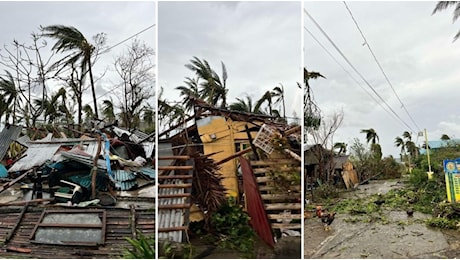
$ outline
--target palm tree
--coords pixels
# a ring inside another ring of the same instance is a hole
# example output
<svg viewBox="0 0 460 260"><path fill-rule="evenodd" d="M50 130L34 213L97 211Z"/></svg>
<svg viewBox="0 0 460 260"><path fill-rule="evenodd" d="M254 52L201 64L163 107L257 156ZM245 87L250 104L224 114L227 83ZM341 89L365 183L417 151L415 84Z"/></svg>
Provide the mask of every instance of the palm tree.
<svg viewBox="0 0 460 260"><path fill-rule="evenodd" d="M266 91L262 96L256 103L255 107L258 112L256 113L260 113L261 111L262 104L265 102L267 102L268 111L269 115L273 116L274 115L274 111L272 107L272 98L274 93L271 91ZM279 115L279 113L276 114ZM276 112L278 112L277 110Z"/></svg>
<svg viewBox="0 0 460 260"><path fill-rule="evenodd" d="M361 133L365 133L366 135L367 144L368 143L374 144L378 143L379 138L377 134L373 128L369 128L371 129L361 129Z"/></svg>
<svg viewBox="0 0 460 260"><path fill-rule="evenodd" d="M236 98L237 102L235 102L229 105L229 109L232 110L250 113L260 113L260 102L254 106L253 105L253 101L251 97L247 95L246 96L246 100L238 98Z"/></svg>
<svg viewBox="0 0 460 260"><path fill-rule="evenodd" d="M203 99L210 104L217 106L218 102L221 101L220 107L224 109L227 105L226 101L228 89L226 87L227 73L225 65L222 61L221 63L222 67L222 78L210 67L209 63L205 60L201 60L197 57L193 57L189 64L185 65L187 68L195 72L199 79L204 80L200 84L201 87L199 91L199 95L201 99Z"/></svg>
<svg viewBox="0 0 460 260"><path fill-rule="evenodd" d="M281 86L276 86L272 91L272 97L276 97L277 99L276 98L274 105L282 103L283 112L283 116L284 120L286 118L285 111L285 107L284 90L284 86L280 83L278 84Z"/></svg>
<svg viewBox="0 0 460 260"><path fill-rule="evenodd" d="M347 144L343 142L338 142L334 144L333 148L335 149L339 149L338 154L339 155L346 154L347 150Z"/></svg>
<svg viewBox="0 0 460 260"><path fill-rule="evenodd" d="M401 160L403 160L403 156L404 156L406 150L406 146L404 140L400 137L396 137L395 140L395 146L397 147L401 147L401 152L400 157L401 155Z"/></svg>
<svg viewBox="0 0 460 260"><path fill-rule="evenodd" d="M114 110L114 106L112 100L103 100L103 108L102 112L105 119L110 122L114 122L116 118Z"/></svg>
<svg viewBox="0 0 460 260"><path fill-rule="evenodd" d="M443 134L440 139L444 141L446 141L450 140L450 138L447 134Z"/></svg>
<svg viewBox="0 0 460 260"><path fill-rule="evenodd" d="M432 15L436 13L444 10L452 6L455 6L454 11L453 18L453 22L455 22L460 16L460 1L439 1L436 5L435 9L433 10ZM452 41L456 41L460 36L460 31L454 36L454 40Z"/></svg>
<svg viewBox="0 0 460 260"><path fill-rule="evenodd" d="M50 25L52 26L43 27L42 29L45 33L42 35L58 40L51 49L57 52L72 52L62 59L55 63L56 66L62 64L66 66L74 64L80 61L80 67L82 75L86 75L87 71L89 74L91 87L93 100L94 112L96 118L98 118L98 114L92 68L92 63L91 59L93 55L95 48L92 44L90 44L81 32L74 27L61 25Z"/></svg>
<svg viewBox="0 0 460 260"><path fill-rule="evenodd" d="M0 91L5 101L6 107L13 107L5 110L5 122L9 122L9 118L12 114L12 123L15 124L17 115L16 116L17 107L21 101L20 96L20 91L19 86L16 86L14 79L12 75L9 71L5 71L6 75L5 77L0 77Z"/></svg>
<svg viewBox="0 0 460 260"><path fill-rule="evenodd" d="M192 100L198 98L199 98L199 78L195 79L189 78L191 77L186 77L186 81L184 81L184 82L186 86L179 86L175 88L180 91L180 96L184 96L182 102L184 105L186 111L190 111L193 107L193 103Z"/></svg>
<svg viewBox="0 0 460 260"><path fill-rule="evenodd" d="M306 130L311 128L317 130L321 123L321 112L319 108L314 101L310 86L309 85L309 79L316 79L320 77L326 78L318 72L310 72L304 67L304 81L305 85L304 94L304 126Z"/></svg>

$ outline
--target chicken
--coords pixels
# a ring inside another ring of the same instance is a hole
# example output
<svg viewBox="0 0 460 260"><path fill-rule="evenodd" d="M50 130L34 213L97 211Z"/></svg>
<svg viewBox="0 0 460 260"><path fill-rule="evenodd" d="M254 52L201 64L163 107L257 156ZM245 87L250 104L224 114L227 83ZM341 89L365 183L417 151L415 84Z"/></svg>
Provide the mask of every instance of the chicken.
<svg viewBox="0 0 460 260"><path fill-rule="evenodd" d="M406 211L408 217L413 217L414 212L412 208L408 208Z"/></svg>
<svg viewBox="0 0 460 260"><path fill-rule="evenodd" d="M326 210L321 207L323 206L316 206L316 216L320 218L321 218L322 215Z"/></svg>
<svg viewBox="0 0 460 260"><path fill-rule="evenodd" d="M331 212L333 213L323 213L323 217L322 215L321 219L324 224L324 227L326 231L330 230L330 226L334 219L336 214L336 212Z"/></svg>
<svg viewBox="0 0 460 260"><path fill-rule="evenodd" d="M316 209L316 216L319 217L324 224L324 227L326 231L329 230L329 227L333 221L335 217L336 213L334 212L330 213L326 211L328 210L322 208L321 206L317 206Z"/></svg>

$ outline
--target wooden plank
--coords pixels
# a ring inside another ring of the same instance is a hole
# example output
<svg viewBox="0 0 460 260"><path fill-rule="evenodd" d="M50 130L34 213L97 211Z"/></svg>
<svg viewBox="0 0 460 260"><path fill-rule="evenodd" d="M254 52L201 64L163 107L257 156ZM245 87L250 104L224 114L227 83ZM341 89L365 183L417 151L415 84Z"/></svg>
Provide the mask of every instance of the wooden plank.
<svg viewBox="0 0 460 260"><path fill-rule="evenodd" d="M275 187L267 186L259 186L259 191L279 191L279 188ZM301 191L301 187L297 185L298 186L291 186L288 188L292 191Z"/></svg>
<svg viewBox="0 0 460 260"><path fill-rule="evenodd" d="M299 193L293 193L289 194L261 194L262 199L265 200L276 200L293 199L299 199L301 198L301 194Z"/></svg>
<svg viewBox="0 0 460 260"><path fill-rule="evenodd" d="M191 207L191 205L189 204L170 204L168 205L158 205L158 209L187 209Z"/></svg>
<svg viewBox="0 0 460 260"><path fill-rule="evenodd" d="M269 219L275 220L278 219L300 219L302 218L302 214L267 214Z"/></svg>
<svg viewBox="0 0 460 260"><path fill-rule="evenodd" d="M293 172L293 171L297 172L301 172L301 167L279 167L281 168L276 168L277 173L278 172ZM265 173L272 171L275 171L275 169L272 167L267 167L263 168L253 168L253 172L256 174L260 174Z"/></svg>
<svg viewBox="0 0 460 260"><path fill-rule="evenodd" d="M295 160L287 159L273 159L269 161L252 161L250 162L251 166L266 166L281 165L285 164L290 165L290 164L299 165L299 162Z"/></svg>
<svg viewBox="0 0 460 260"><path fill-rule="evenodd" d="M193 166L158 166L158 170L163 170L167 171L172 170L193 170Z"/></svg>
<svg viewBox="0 0 460 260"><path fill-rule="evenodd" d="M192 179L193 177L193 175L161 175L163 176L158 176L159 181L160 180L173 179Z"/></svg>
<svg viewBox="0 0 460 260"><path fill-rule="evenodd" d="M301 223L291 223L287 224L279 223L272 223L272 228L277 229L300 229L302 228Z"/></svg>
<svg viewBox="0 0 460 260"><path fill-rule="evenodd" d="M162 228L158 228L158 232L165 232L180 231L184 231L188 230L188 227L186 226L179 226L177 227L172 227Z"/></svg>
<svg viewBox="0 0 460 260"><path fill-rule="evenodd" d="M184 155L174 155L170 156L164 156L158 157L158 160L189 160L190 158L190 156Z"/></svg>
<svg viewBox="0 0 460 260"><path fill-rule="evenodd" d="M161 188L178 188L176 189L185 188L191 188L192 186L192 184L190 183L187 183L183 184L159 184L158 186L159 190Z"/></svg>
<svg viewBox="0 0 460 260"><path fill-rule="evenodd" d="M289 209L300 210L301 208L301 204L299 203L273 203L269 204L265 204L265 209L268 210L282 210Z"/></svg>
<svg viewBox="0 0 460 260"><path fill-rule="evenodd" d="M158 195L158 199L169 198L182 198L182 197L186 198L191 197L191 193L181 193L177 194L170 194Z"/></svg>

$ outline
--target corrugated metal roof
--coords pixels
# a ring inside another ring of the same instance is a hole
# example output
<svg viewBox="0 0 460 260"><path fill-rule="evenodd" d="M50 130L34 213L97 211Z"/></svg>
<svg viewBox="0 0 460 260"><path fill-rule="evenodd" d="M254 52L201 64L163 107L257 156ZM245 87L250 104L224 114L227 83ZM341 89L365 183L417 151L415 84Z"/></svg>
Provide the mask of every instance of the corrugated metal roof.
<svg viewBox="0 0 460 260"><path fill-rule="evenodd" d="M5 155L8 150L9 146L12 141L17 139L22 130L22 126L18 126L10 125L3 128L1 133L0 134L0 159L2 159Z"/></svg>
<svg viewBox="0 0 460 260"><path fill-rule="evenodd" d="M62 144L39 144L29 143L29 147L25 153L26 156L14 163L8 171L10 172L23 171L28 170L36 166L40 166L46 162L47 160L51 160L61 145Z"/></svg>
<svg viewBox="0 0 460 260"><path fill-rule="evenodd" d="M36 166L40 166L49 160L53 161L57 161L62 160L61 155L55 156L56 153L61 146L66 145L70 145L81 144L84 148L86 153L91 154L92 156L96 155L98 143L95 139L90 140L74 139L56 139L48 141L33 141L27 143L28 148L25 153L25 157L17 161L9 170L9 172L28 170Z"/></svg>
<svg viewBox="0 0 460 260"><path fill-rule="evenodd" d="M182 227L184 224L184 209L163 209L158 211L159 225L159 229L165 228ZM179 230L177 231L163 232L159 232L158 235L159 239L162 239L181 243L183 238L182 237L183 231ZM186 198L180 197L178 198L164 198L158 201L159 205L166 205L183 204ZM175 189L159 189L159 195L167 195L180 194L184 193L184 189L177 188ZM176 184L183 184L183 180L178 180L174 181L168 181L165 183Z"/></svg>

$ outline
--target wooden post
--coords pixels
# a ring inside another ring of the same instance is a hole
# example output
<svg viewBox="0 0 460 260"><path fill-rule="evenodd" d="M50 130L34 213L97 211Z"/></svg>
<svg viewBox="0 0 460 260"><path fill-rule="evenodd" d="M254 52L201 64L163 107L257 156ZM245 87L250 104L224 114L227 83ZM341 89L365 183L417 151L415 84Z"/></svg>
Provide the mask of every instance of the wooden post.
<svg viewBox="0 0 460 260"><path fill-rule="evenodd" d="M92 177L91 180L91 197L93 200L96 196L96 183L98 160L101 150L102 142L101 144L101 139L100 135L97 135L98 145L96 155L94 155L93 162L93 166L91 172Z"/></svg>

